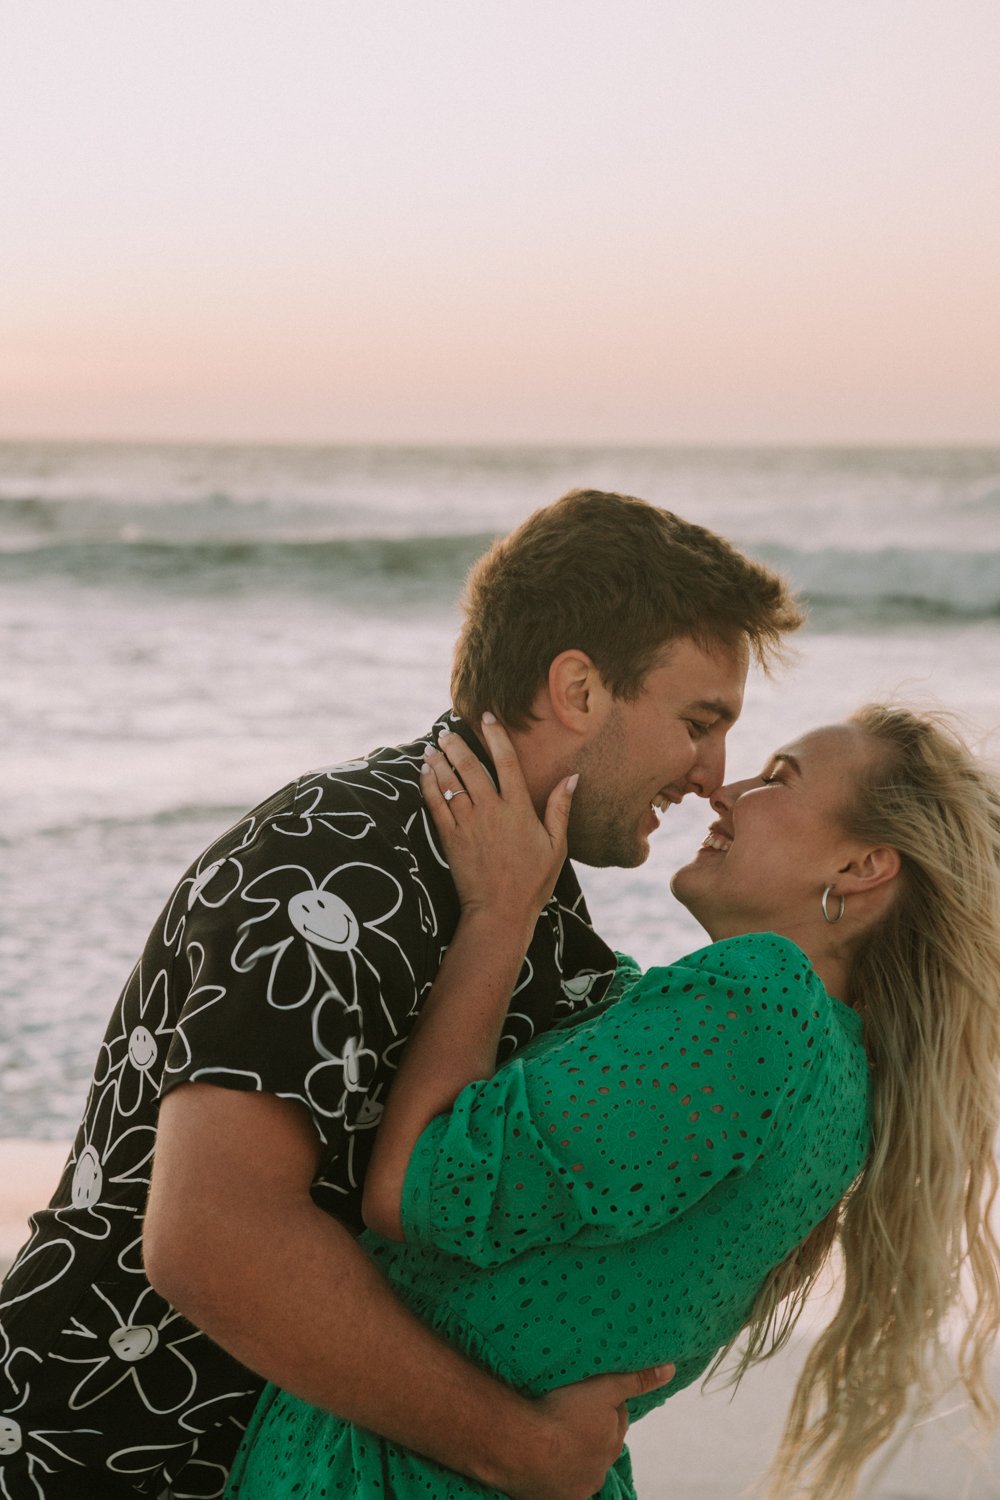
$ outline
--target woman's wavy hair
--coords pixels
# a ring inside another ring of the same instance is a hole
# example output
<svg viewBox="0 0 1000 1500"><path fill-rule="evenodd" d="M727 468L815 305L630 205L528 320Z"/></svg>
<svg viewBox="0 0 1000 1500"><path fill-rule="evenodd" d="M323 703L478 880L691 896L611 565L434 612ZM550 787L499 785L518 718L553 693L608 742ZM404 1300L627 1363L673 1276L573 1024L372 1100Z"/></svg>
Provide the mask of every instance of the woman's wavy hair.
<svg viewBox="0 0 1000 1500"><path fill-rule="evenodd" d="M876 746L868 773L844 819L848 830L867 843L894 847L903 859L899 895L885 918L863 938L852 962L849 999L863 1017L872 1079L872 1149L866 1167L845 1200L771 1276L756 1301L737 1375L784 1344L834 1245L841 1254L842 1295L837 1312L811 1349L799 1379L771 1477L771 1494L839 1500L854 1494L862 1464L892 1435L903 1417L917 1418L940 1395L947 1356L946 1322L952 1313L964 1315L956 1371L975 1413L987 1431L996 1424L997 1406L987 1385L987 1360L1000 1324L1000 1249L989 1220L999 1181L995 1147L1000 1114L1000 779L973 755L944 715L875 704L851 716Z"/></svg>

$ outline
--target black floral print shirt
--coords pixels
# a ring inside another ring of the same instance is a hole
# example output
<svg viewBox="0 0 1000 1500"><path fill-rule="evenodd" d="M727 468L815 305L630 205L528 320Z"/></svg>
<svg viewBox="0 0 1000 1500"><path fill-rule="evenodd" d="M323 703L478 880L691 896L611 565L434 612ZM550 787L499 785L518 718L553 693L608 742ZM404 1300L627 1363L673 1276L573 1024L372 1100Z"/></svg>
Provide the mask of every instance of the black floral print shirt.
<svg viewBox="0 0 1000 1500"><path fill-rule="evenodd" d="M143 1276L141 1237L160 1097L179 1084L194 1080L298 1100L308 1111L324 1147L312 1191L315 1202L353 1228L360 1228L360 1190L390 1076L458 919L457 898L418 789L425 739L305 776L250 812L207 850L178 883L122 993L101 1047L84 1118L60 1183L0 1290L0 1498L45 1497L47 1477L96 1472L129 1493L217 1497L261 1383L163 1301ZM506 1057L540 1031L603 997L615 969L615 954L593 933L575 874L567 864L538 925L512 1001L500 1055ZM483 754L462 722L448 715L434 726L433 739L446 722Z"/></svg>

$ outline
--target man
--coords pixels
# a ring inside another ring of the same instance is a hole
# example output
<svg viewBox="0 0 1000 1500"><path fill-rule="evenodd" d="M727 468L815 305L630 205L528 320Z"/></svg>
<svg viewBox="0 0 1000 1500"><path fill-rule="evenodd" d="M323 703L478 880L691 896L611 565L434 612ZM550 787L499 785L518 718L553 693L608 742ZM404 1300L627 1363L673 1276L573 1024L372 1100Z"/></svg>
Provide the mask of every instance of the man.
<svg viewBox="0 0 1000 1500"><path fill-rule="evenodd" d="M598 1377L530 1402L494 1381L425 1329L394 1298L355 1243L365 1165L396 1061L457 922L457 899L419 795L424 739L300 779L251 812L205 852L178 884L125 988L105 1036L84 1118L61 1184L7 1278L0 1299L0 1496L217 1496L264 1378L515 1497L581 1500L594 1491L621 1447L623 1401L662 1377L650 1371ZM489 708L512 732L532 795L540 807L559 776L580 771L569 834L570 856L597 865L641 863L662 810L692 791L708 797L723 780L725 735L740 711L749 656L764 662L801 618L780 580L712 534L630 497L579 490L533 516L472 570L452 680L454 710L428 737L449 724L486 761L474 729ZM502 1056L540 1029L602 997L615 956L595 934L569 863L538 925L508 1017Z"/></svg>

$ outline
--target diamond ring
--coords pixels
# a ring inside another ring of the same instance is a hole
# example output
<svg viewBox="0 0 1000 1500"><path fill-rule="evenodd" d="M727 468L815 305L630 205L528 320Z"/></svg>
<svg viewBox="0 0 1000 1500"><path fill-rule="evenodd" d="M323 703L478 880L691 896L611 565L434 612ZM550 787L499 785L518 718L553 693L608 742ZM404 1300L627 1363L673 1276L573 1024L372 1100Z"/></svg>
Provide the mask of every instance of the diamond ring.
<svg viewBox="0 0 1000 1500"><path fill-rule="evenodd" d="M454 798L460 795L467 794L463 789L453 789L449 788L444 791L443 796L445 801L449 802Z"/></svg>

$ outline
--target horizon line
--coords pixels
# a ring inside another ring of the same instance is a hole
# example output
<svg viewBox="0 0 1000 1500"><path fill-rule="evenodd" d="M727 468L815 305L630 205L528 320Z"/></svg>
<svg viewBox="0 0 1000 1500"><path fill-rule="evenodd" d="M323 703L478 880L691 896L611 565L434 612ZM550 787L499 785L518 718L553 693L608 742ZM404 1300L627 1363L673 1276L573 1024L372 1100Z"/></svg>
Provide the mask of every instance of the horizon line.
<svg viewBox="0 0 1000 1500"><path fill-rule="evenodd" d="M12 447L45 444L68 447L157 447L233 449L238 448L287 449L293 448L338 449L432 450L436 449L551 451L570 449L580 451L770 451L823 450L835 452L950 451L1000 450L1000 437L908 440L898 439L686 439L617 438L602 440L591 438L500 439L480 438L320 438L201 436L70 436L63 434L0 434L0 446Z"/></svg>

